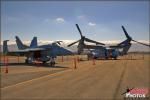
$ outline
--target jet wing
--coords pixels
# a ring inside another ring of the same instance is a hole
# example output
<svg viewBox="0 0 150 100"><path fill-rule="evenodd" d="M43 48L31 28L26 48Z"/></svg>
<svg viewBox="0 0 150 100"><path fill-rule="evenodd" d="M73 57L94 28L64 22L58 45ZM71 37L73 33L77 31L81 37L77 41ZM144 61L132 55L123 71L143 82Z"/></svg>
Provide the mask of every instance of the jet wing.
<svg viewBox="0 0 150 100"><path fill-rule="evenodd" d="M27 48L29 49L20 50L8 52L7 55L11 55L14 56L18 55L22 56L29 55L31 53L38 51L45 51L47 49L43 48Z"/></svg>
<svg viewBox="0 0 150 100"><path fill-rule="evenodd" d="M29 48L27 49L24 50L28 52L41 51L45 51L47 49L43 48Z"/></svg>
<svg viewBox="0 0 150 100"><path fill-rule="evenodd" d="M22 50L12 51L13 52L20 53L24 53L37 51L45 51L47 49L43 48L30 48Z"/></svg>

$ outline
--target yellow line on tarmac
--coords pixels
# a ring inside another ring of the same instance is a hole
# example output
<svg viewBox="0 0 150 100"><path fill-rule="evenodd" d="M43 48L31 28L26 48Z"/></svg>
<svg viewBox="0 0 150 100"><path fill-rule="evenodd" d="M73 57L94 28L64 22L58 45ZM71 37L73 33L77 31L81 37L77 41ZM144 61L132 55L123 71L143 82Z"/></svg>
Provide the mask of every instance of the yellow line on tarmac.
<svg viewBox="0 0 150 100"><path fill-rule="evenodd" d="M50 74L40 77L29 80L22 82L12 85L1 88L2 90L5 89L19 85L27 83L38 80L44 78L48 77L49 76L54 76L54 75L63 73L71 70L72 69L67 69L69 70L66 70L58 72L51 74Z"/></svg>

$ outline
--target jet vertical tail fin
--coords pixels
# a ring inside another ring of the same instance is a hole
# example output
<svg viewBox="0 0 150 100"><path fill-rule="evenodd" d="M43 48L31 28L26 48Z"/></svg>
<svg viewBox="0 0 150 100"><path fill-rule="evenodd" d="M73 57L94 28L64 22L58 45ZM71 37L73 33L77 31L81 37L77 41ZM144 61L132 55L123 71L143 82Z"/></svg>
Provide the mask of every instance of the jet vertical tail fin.
<svg viewBox="0 0 150 100"><path fill-rule="evenodd" d="M16 43L18 47L19 50L20 48L20 50L28 48L28 46L24 45L21 40L20 40L18 36L14 37L16 38Z"/></svg>
<svg viewBox="0 0 150 100"><path fill-rule="evenodd" d="M34 37L31 42L30 47L31 48L37 47L37 37Z"/></svg>
<svg viewBox="0 0 150 100"><path fill-rule="evenodd" d="M9 52L7 42L10 40L4 40L3 43L3 54L5 55Z"/></svg>

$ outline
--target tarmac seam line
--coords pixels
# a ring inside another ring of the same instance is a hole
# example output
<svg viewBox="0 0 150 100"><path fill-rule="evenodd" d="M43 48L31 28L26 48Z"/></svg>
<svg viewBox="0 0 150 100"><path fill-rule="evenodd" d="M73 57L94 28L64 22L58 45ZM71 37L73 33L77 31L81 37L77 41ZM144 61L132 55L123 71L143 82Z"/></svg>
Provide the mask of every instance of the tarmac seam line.
<svg viewBox="0 0 150 100"><path fill-rule="evenodd" d="M0 89L5 89L19 85L23 84L34 81L44 78L49 77L47 76L52 76L58 74L60 74L67 71L70 71L72 69L67 69L69 70L65 70L51 74L50 74L36 78L29 80L25 81L12 85L1 88Z"/></svg>

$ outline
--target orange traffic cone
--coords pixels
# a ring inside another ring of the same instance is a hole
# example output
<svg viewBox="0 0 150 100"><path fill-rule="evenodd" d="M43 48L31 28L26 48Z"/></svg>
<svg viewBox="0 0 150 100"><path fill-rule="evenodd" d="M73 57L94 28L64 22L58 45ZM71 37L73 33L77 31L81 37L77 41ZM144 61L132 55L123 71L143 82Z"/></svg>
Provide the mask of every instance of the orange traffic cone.
<svg viewBox="0 0 150 100"><path fill-rule="evenodd" d="M93 57L93 65L95 65L95 59Z"/></svg>
<svg viewBox="0 0 150 100"><path fill-rule="evenodd" d="M76 58L74 58L74 69L77 69L76 60Z"/></svg>
<svg viewBox="0 0 150 100"><path fill-rule="evenodd" d="M8 58L6 56L5 63L5 73L8 73Z"/></svg>

